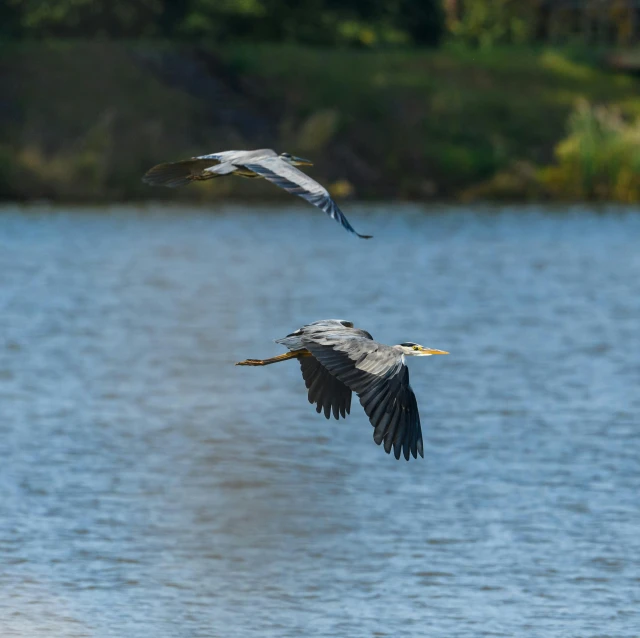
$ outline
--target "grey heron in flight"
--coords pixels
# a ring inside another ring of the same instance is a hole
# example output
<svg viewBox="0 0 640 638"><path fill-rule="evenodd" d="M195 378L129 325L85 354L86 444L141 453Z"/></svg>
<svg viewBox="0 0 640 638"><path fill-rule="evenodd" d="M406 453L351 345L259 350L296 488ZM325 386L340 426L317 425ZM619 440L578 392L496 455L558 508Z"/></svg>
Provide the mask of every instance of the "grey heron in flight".
<svg viewBox="0 0 640 638"><path fill-rule="evenodd" d="M300 364L310 403L315 403L317 413L323 411L328 420L332 412L335 419L344 418L350 411L352 392L356 393L374 429L373 437L376 444L383 444L386 454L393 448L396 459L403 453L406 460L419 454L423 458L423 441L417 402L409 381L409 372L405 362L405 356L424 356L449 354L445 351L428 348L408 341L391 347L376 342L368 332L354 327L352 322L341 320L323 320L306 325L276 342L288 348L288 353L264 360L248 359L235 365L262 366L296 358Z"/></svg>
<svg viewBox="0 0 640 638"><path fill-rule="evenodd" d="M248 178L263 178L292 194L297 195L319 208L342 225L348 231L368 240L371 236L357 233L324 187L300 170L295 166L313 165L311 161L284 153L278 154L271 148L247 151L226 151L197 157L177 162L159 164L150 169L143 178L144 182L151 185L161 185L171 187L177 187L186 185L193 181L200 181L230 175L235 175Z"/></svg>

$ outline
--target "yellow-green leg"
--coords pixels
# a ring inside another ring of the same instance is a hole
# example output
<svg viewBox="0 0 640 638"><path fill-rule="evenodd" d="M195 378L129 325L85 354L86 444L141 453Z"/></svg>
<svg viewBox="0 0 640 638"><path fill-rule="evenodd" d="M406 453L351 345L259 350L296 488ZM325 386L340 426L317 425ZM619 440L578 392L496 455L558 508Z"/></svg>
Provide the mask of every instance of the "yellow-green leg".
<svg viewBox="0 0 640 638"><path fill-rule="evenodd" d="M236 363L236 365L253 366L263 366L299 357L310 356L310 353L305 349L301 349L299 350L291 351L287 353L274 357L262 360L256 359L249 359Z"/></svg>

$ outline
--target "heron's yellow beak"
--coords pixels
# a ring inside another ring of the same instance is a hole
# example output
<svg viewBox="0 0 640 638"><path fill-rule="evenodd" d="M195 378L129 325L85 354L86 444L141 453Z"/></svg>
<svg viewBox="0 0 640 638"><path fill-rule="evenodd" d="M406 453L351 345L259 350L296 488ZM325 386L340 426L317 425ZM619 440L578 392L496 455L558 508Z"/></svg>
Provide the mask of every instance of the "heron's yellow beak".
<svg viewBox="0 0 640 638"><path fill-rule="evenodd" d="M294 165L310 166L314 165L312 161L307 159L294 156L291 158Z"/></svg>
<svg viewBox="0 0 640 638"><path fill-rule="evenodd" d="M419 351L422 353L432 355L445 355L449 354L449 352L441 350L428 348L423 348Z"/></svg>

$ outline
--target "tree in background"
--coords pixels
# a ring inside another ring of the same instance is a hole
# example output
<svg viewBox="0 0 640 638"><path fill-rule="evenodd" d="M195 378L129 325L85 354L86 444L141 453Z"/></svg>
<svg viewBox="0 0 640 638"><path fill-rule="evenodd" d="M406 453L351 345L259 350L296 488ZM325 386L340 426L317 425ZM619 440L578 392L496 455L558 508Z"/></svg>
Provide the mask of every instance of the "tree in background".
<svg viewBox="0 0 640 638"><path fill-rule="evenodd" d="M387 43L410 43L429 46L438 45L444 30L444 16L440 0L4 0L0 5L0 34L9 37L23 36L37 38L60 37L145 37L194 38L210 42L234 40L294 42L309 44L374 46Z"/></svg>
<svg viewBox="0 0 640 638"><path fill-rule="evenodd" d="M518 44L535 40L537 22L542 2L538 0L448 0L446 5L448 26L453 35L474 46L486 47L504 43L511 44Z"/></svg>
<svg viewBox="0 0 640 638"><path fill-rule="evenodd" d="M442 2L418 2L414 0L400 0L398 4L397 18L399 26L408 32L416 44L431 46L437 45L441 40L444 34L445 18Z"/></svg>
<svg viewBox="0 0 640 638"><path fill-rule="evenodd" d="M473 46L486 47L498 44L519 44L536 41L560 43L572 42L607 45L632 43L640 40L640 7L637 0L444 0L448 30L458 39Z"/></svg>
<svg viewBox="0 0 640 638"><path fill-rule="evenodd" d="M0 38L12 38L19 37L21 32L20 19L20 14L17 6L8 2L0 2Z"/></svg>
<svg viewBox="0 0 640 638"><path fill-rule="evenodd" d="M121 37L151 36L157 34L157 25L163 12L165 0L5 0L6 5L16 14L20 33L25 36L38 38L57 37L91 37L96 36Z"/></svg>

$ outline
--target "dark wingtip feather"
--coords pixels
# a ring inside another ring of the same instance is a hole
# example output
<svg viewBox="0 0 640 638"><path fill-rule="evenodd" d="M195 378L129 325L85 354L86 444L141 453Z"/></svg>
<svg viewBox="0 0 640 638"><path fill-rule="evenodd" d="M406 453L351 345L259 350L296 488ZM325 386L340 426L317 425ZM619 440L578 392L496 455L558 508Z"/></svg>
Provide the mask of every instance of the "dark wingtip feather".
<svg viewBox="0 0 640 638"><path fill-rule="evenodd" d="M308 402L316 405L316 413L324 411L325 417L330 420L332 412L335 419L339 420L341 414L344 419L349 411L352 391L336 378L313 357L299 357L300 364L304 381L308 391Z"/></svg>
<svg viewBox="0 0 640 638"><path fill-rule="evenodd" d="M154 186L165 186L173 188L189 184L192 179L192 175L189 166L182 162L175 163L165 163L157 165L152 168L143 176L142 181L147 184Z"/></svg>

